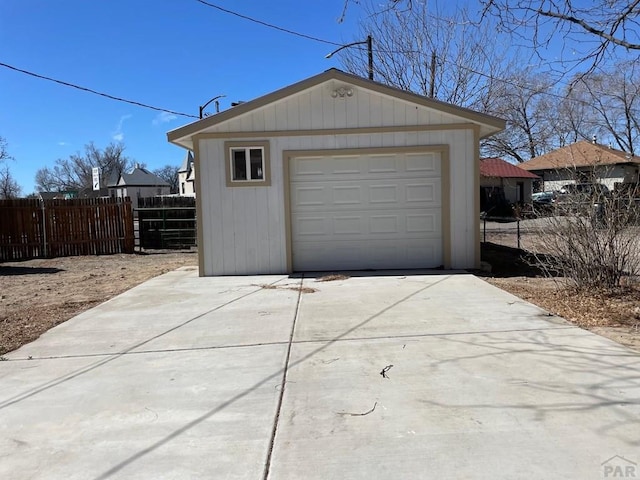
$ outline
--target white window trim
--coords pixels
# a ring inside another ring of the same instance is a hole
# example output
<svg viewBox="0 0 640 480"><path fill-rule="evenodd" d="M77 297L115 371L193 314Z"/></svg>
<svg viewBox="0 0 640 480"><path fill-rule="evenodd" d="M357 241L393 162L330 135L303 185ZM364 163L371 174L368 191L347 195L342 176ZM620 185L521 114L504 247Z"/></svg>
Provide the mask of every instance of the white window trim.
<svg viewBox="0 0 640 480"><path fill-rule="evenodd" d="M232 175L231 182L247 181L255 182L260 181L264 181L264 147L249 146L247 147L230 147L230 156ZM251 152L256 150L260 151L261 166L259 170L262 172L261 178L234 179L233 175L236 166L235 157L235 152L244 152L245 156L245 172L248 177L251 177L252 173L251 160Z"/></svg>
<svg viewBox="0 0 640 480"><path fill-rule="evenodd" d="M226 183L228 187L238 187L249 186L254 187L270 185L270 164L269 141L245 141L239 142L229 141L224 143L225 155ZM246 150L247 172L250 175L250 158L249 151L252 149L258 149L262 150L262 157L263 179L233 180L233 159L232 150Z"/></svg>

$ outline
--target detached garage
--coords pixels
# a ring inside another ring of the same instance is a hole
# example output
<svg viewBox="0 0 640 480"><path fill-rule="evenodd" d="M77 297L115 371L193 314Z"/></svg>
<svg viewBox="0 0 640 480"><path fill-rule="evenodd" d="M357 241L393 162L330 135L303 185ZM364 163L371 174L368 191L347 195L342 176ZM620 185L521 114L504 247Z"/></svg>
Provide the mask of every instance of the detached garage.
<svg viewBox="0 0 640 480"><path fill-rule="evenodd" d="M195 163L200 275L274 274L306 271L429 268L472 268L479 265L479 139L503 130L505 121L403 91L333 69L303 81L168 133L169 141L193 151Z"/></svg>

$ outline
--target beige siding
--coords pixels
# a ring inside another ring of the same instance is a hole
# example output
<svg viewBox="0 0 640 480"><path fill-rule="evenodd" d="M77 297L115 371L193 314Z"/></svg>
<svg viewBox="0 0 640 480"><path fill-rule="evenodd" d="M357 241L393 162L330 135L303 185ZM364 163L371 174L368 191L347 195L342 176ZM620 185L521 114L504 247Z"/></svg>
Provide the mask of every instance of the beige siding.
<svg viewBox="0 0 640 480"><path fill-rule="evenodd" d="M203 229L202 247L205 252L205 275L265 273L285 271L281 266L286 263L283 249L279 246L284 244L284 232L281 226L284 211L282 189L282 176L272 174L272 185L268 187L243 187L227 188L225 180L225 173L223 141L201 140L199 144L199 155L200 175L197 180L202 182L200 202L204 221L199 223Z"/></svg>
<svg viewBox="0 0 640 480"><path fill-rule="evenodd" d="M399 99L382 95L356 87L350 86L353 93L352 97L332 98L331 92L345 83L333 81L315 87L273 104L268 105L205 130L210 133L219 132L246 132L321 129L352 128L389 126L442 124L447 123L461 123L461 118Z"/></svg>
<svg viewBox="0 0 640 480"><path fill-rule="evenodd" d="M201 186L202 221L203 231L202 249L205 255L204 275L221 275L271 273L287 273L285 219L283 150L328 150L340 148L400 147L419 145L449 145L451 168L451 214L452 268L473 268L475 260L475 233L473 228L476 214L474 200L474 134L472 130L447 130L438 132L402 133L383 133L352 135L281 136L269 139L271 154L271 187L226 187L223 144L226 139L199 139L199 167ZM258 135L254 140L266 140ZM399 112L397 121L403 120Z"/></svg>
<svg viewBox="0 0 640 480"><path fill-rule="evenodd" d="M201 249L204 254L203 275L275 273L287 273L287 243L283 152L293 150L322 150L449 145L450 175L450 216L451 268L475 267L477 252L476 223L478 214L476 198L479 193L476 162L478 149L476 133L465 120L454 115L338 81L331 80L203 130L194 140L198 142L198 178L202 220L199 224L202 229ZM270 141L271 186L227 188L225 181L224 141L247 140ZM339 132L345 129L413 126L420 125L431 127L445 124L454 124L448 129L430 130L415 128L407 131ZM333 98L331 92L340 87L352 89L352 96ZM269 137L260 132L297 132L290 135L283 133ZM317 131L312 135L302 134L310 130ZM325 134L316 130L332 130Z"/></svg>

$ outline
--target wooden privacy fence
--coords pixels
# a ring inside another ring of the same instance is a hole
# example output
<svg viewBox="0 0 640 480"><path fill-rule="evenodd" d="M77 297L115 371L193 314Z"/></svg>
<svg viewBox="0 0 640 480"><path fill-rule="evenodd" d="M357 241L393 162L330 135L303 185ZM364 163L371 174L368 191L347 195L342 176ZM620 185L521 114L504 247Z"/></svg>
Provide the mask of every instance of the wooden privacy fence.
<svg viewBox="0 0 640 480"><path fill-rule="evenodd" d="M138 199L138 207L136 211L138 218L140 247L146 249L154 249L189 248L196 245L196 206L194 197L150 197Z"/></svg>
<svg viewBox="0 0 640 480"><path fill-rule="evenodd" d="M54 200L24 199L0 200L0 261L7 261L66 256L111 254L120 253L133 253L135 245L132 209L130 199L104 198L88 198L90 199Z"/></svg>

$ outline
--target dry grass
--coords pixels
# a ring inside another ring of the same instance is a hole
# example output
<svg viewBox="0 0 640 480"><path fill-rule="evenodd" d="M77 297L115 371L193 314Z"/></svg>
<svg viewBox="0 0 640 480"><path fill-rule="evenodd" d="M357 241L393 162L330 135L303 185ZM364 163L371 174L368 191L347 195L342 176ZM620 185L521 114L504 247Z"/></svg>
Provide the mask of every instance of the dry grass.
<svg viewBox="0 0 640 480"><path fill-rule="evenodd" d="M483 245L483 260L492 265L492 273L478 273L488 282L571 322L581 327L611 338L632 348L640 350L640 289L636 284L615 290L576 289L569 287L563 278L547 278L539 270L530 266L528 260L524 258L521 252L511 248L488 245Z"/></svg>
<svg viewBox="0 0 640 480"><path fill-rule="evenodd" d="M289 285L262 284L261 284L252 284L252 286L261 287L259 288L270 290L288 290L297 291L303 293L313 293L317 292L317 289L297 285L293 286Z"/></svg>
<svg viewBox="0 0 640 480"><path fill-rule="evenodd" d="M326 282L342 280L346 280L350 278L349 276L341 274L331 274L323 276L317 279L316 278L316 282Z"/></svg>
<svg viewBox="0 0 640 480"><path fill-rule="evenodd" d="M17 348L36 339L47 330L151 278L184 266L194 266L198 263L196 254L191 252L173 252L145 255L135 254L131 255L87 256L41 259L19 262L7 262L0 264L0 355Z"/></svg>

